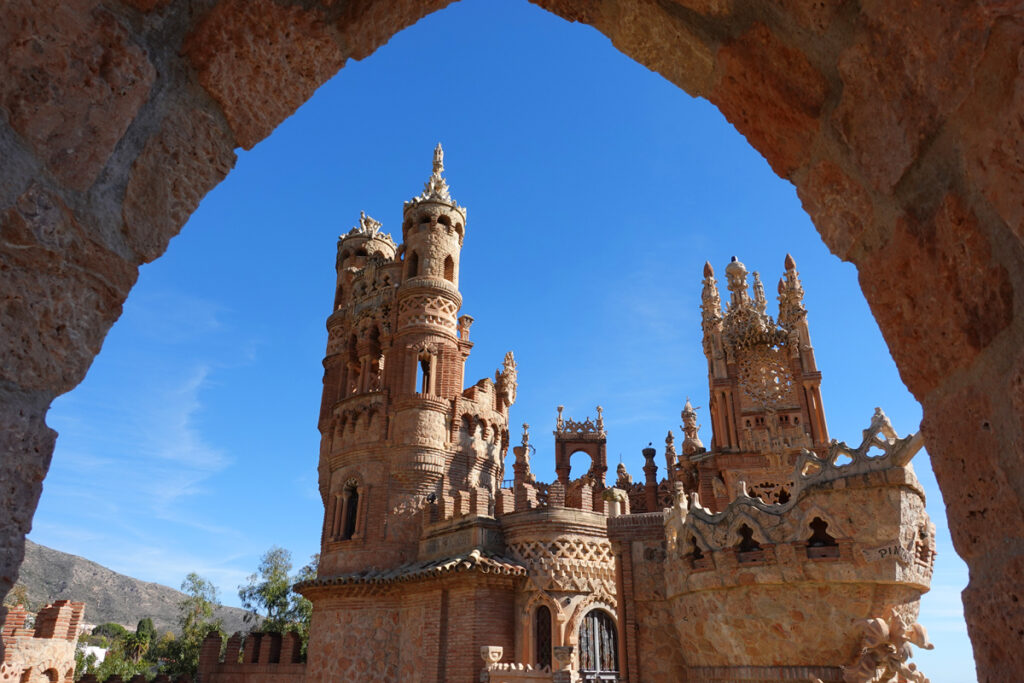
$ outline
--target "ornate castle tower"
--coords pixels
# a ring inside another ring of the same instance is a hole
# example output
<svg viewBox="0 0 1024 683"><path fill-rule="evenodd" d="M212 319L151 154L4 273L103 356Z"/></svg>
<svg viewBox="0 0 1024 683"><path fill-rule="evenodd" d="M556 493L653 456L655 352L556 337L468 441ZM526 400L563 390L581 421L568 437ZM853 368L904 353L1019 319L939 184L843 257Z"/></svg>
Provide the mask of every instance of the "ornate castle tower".
<svg viewBox="0 0 1024 683"><path fill-rule="evenodd" d="M450 499L454 491L473 491L480 506L492 510L507 444L507 411L515 397L515 365L510 353L494 382L485 380L463 393L463 367L472 346L468 338L472 317L457 318L462 299L458 286L460 252L465 232L466 210L453 200L443 176L443 150L439 144L434 152L433 171L422 193L404 204L401 246L380 230L382 224L361 213L359 225L338 239L335 309L327 320L328 340L319 428L322 434L319 485L325 508L320 572L325 575L398 565L415 557L426 499Z"/></svg>
<svg viewBox="0 0 1024 683"><path fill-rule="evenodd" d="M733 499L738 481L745 481L752 493L775 502L786 502L792 487L792 468L802 448L824 453L829 441L820 391L821 374L816 367L803 300L804 294L792 256L785 256L785 272L778 285L779 314L777 322L768 315L765 292L758 273L753 273L752 297L746 266L734 257L725 270L730 297L724 311L711 264L705 264L702 298L703 347L708 361L710 412L713 436L710 451L693 455L683 463L697 467L688 471L683 482L699 491L702 499L720 508ZM696 416L690 405L684 412L684 433L695 432Z"/></svg>

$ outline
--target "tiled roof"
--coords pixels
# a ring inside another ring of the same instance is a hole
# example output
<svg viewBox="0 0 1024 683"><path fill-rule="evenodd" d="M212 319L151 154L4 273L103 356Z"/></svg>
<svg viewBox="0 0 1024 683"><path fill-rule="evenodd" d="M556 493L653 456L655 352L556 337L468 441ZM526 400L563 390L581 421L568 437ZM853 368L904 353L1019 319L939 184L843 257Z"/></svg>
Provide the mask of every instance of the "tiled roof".
<svg viewBox="0 0 1024 683"><path fill-rule="evenodd" d="M356 573L319 578L297 584L296 588L320 586L362 584L382 584L395 583L435 577L458 572L475 571L480 573L513 576L526 576L527 572L526 567L515 559L475 549L469 552L450 557L433 560L407 563L391 569L383 570L372 569Z"/></svg>

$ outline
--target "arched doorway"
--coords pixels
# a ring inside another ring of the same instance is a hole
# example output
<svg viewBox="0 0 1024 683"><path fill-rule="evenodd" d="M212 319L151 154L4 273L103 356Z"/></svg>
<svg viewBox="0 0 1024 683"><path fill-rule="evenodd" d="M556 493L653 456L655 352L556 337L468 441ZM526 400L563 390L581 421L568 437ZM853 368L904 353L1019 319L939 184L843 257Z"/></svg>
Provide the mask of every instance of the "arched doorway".
<svg viewBox="0 0 1024 683"><path fill-rule="evenodd" d="M587 613L580 624L577 651L581 677L584 682L597 681L618 681L618 664L617 631L615 623L611 616L602 609L594 609Z"/></svg>

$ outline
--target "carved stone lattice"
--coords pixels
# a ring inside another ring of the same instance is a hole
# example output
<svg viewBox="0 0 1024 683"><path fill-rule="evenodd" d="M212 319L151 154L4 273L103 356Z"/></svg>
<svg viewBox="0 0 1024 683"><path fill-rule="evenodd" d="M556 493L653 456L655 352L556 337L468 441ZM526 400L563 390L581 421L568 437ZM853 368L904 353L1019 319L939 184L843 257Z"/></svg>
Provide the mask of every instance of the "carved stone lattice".
<svg viewBox="0 0 1024 683"><path fill-rule="evenodd" d="M747 492L750 497L755 498L759 498L766 503L775 504L781 504L787 502L790 498L793 487L792 482L788 481L784 482L777 482L766 481L747 486Z"/></svg>
<svg viewBox="0 0 1024 683"><path fill-rule="evenodd" d="M792 376L780 352L772 348L764 346L755 346L747 349L739 361L739 371L740 385L744 393L758 406L768 408L776 408L796 403Z"/></svg>
<svg viewBox="0 0 1024 683"><path fill-rule="evenodd" d="M598 542L576 538L560 538L552 541L527 541L511 544L509 548L514 557L526 564L534 581L541 590L589 592L602 591L607 594L615 594L615 562L610 543L606 541Z"/></svg>

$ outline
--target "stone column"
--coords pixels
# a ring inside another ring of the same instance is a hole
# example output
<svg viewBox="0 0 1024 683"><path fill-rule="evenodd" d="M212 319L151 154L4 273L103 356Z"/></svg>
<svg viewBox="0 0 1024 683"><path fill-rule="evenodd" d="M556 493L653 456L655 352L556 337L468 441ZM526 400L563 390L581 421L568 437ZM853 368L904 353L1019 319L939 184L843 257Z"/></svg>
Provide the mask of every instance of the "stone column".
<svg viewBox="0 0 1024 683"><path fill-rule="evenodd" d="M657 467L655 460L657 451L649 443L648 447L642 450L645 460L645 464L643 468L645 475L645 497L646 507L648 512L654 512L660 509L657 499Z"/></svg>

